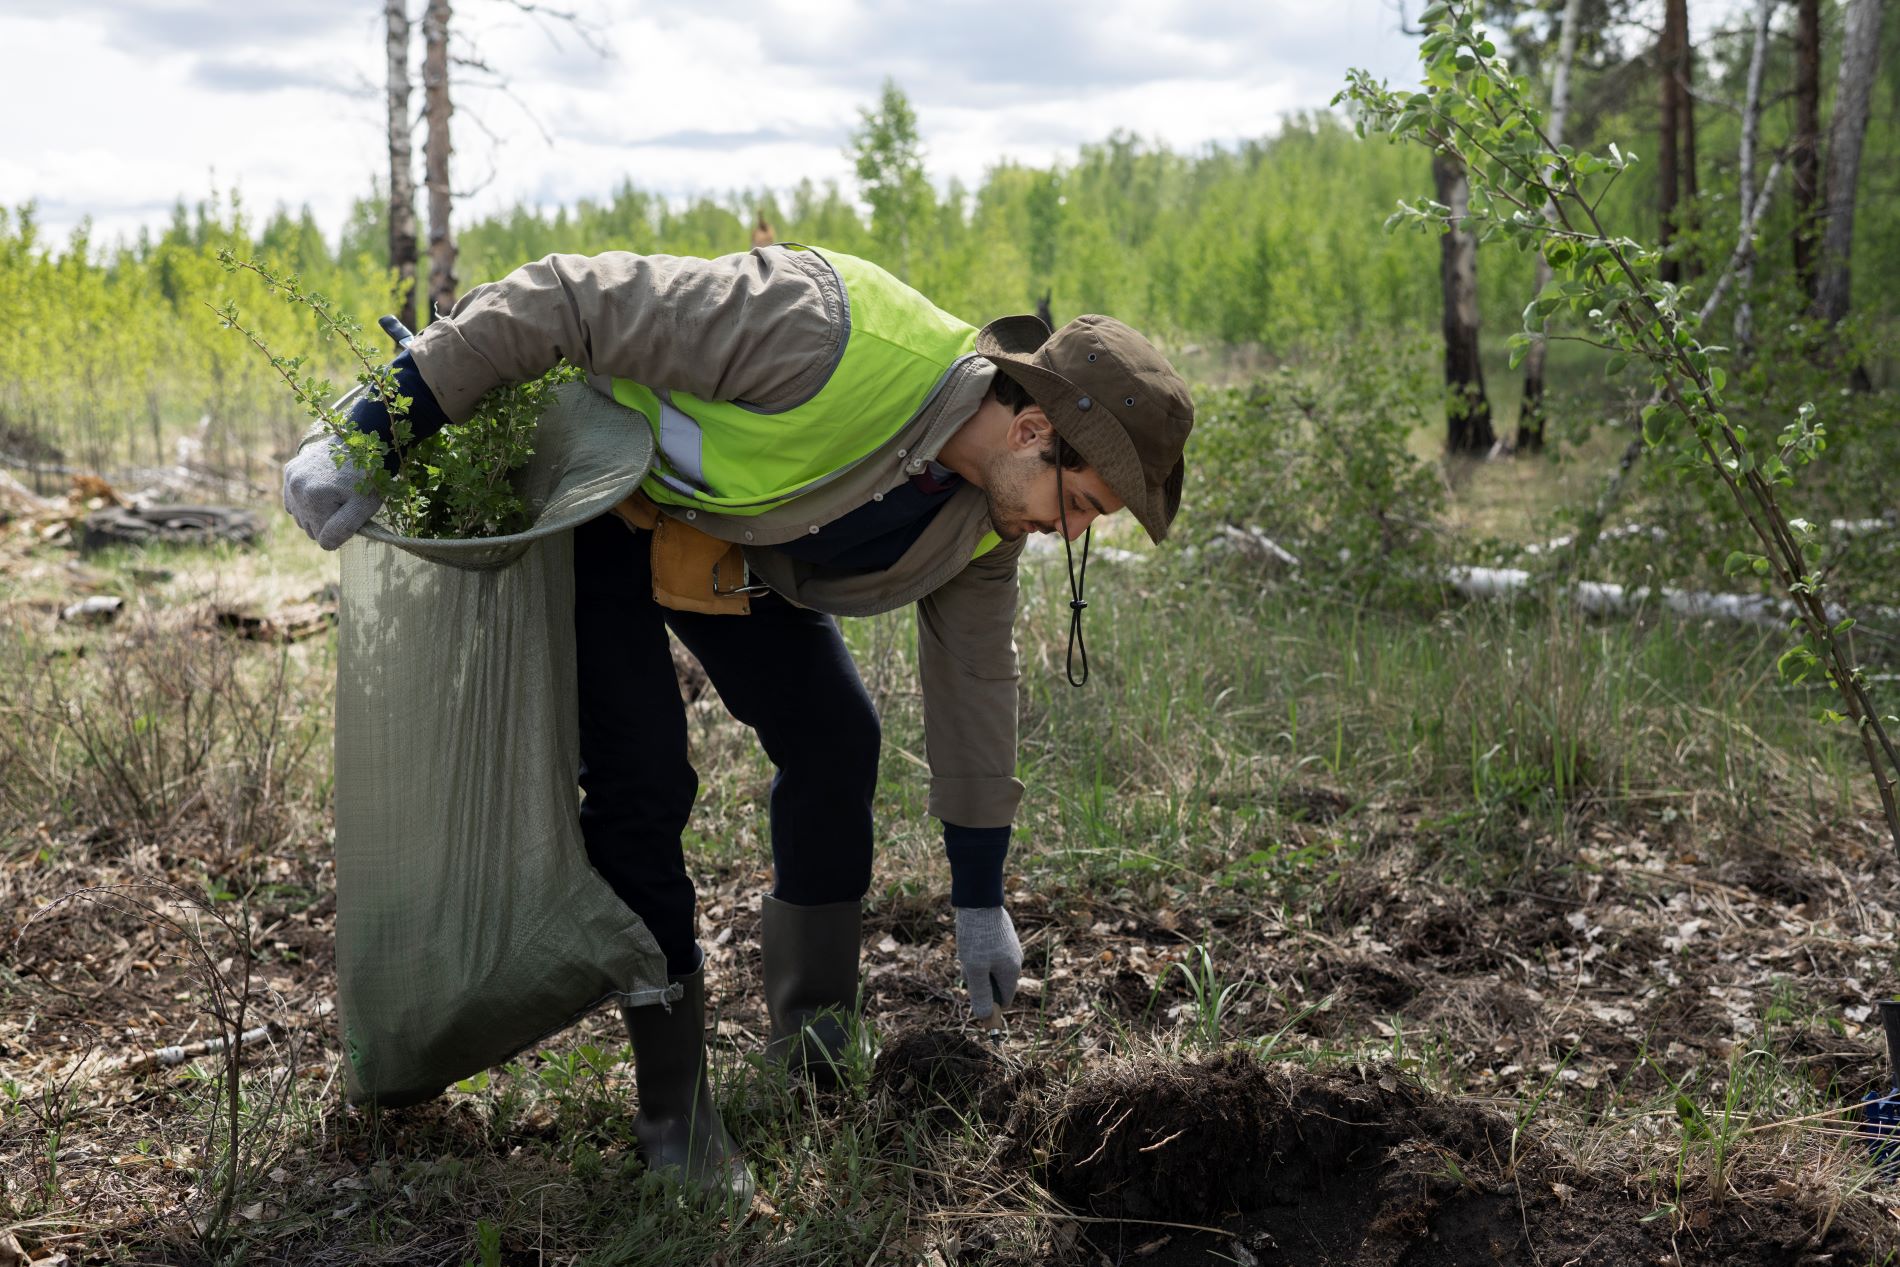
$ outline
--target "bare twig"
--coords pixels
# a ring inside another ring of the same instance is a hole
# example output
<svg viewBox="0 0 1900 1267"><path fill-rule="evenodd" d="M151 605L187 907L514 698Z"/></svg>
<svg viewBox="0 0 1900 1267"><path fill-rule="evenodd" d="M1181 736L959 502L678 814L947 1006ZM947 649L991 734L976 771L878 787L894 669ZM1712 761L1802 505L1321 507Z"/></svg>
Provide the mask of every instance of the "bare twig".
<svg viewBox="0 0 1900 1267"><path fill-rule="evenodd" d="M173 1067L204 1056L223 1053L231 1042L227 1037L217 1036L186 1044L163 1047L128 1059L113 1068L112 1072L130 1076ZM242 1032L236 1039L236 1046L253 1045L268 1040L273 1042L283 1038L288 1030L280 1023L273 1021Z"/></svg>
<svg viewBox="0 0 1900 1267"><path fill-rule="evenodd" d="M575 11L555 9L525 0L501 0L517 10L533 19L557 50L561 50L561 45L553 30L554 24L564 25L591 51L604 60L612 60L613 53L598 28L583 19Z"/></svg>
<svg viewBox="0 0 1900 1267"><path fill-rule="evenodd" d="M140 1053L106 1068L101 1072L125 1076L137 1076L176 1066L205 1056L226 1054L232 1045L227 1034L183 1044L172 1045ZM244 1031L237 1038L236 1047L254 1046L260 1043L277 1043L313 1022L330 1016L335 1008L326 999L303 1021L291 1024L273 1020Z"/></svg>
<svg viewBox="0 0 1900 1267"><path fill-rule="evenodd" d="M220 1056L203 1149L204 1184L215 1204L192 1222L207 1249L222 1244L243 1197L272 1164L284 1143L265 1144L296 1076L296 1047L290 1047L290 1066L282 1080L267 1083L270 1089L247 1100L241 1093L242 1056L246 1046L285 1035L285 1026L268 1024L257 1029L246 1025L252 986L253 938L249 914L240 906L227 913L190 890L161 880L75 889L34 912L22 925L18 936L52 912L80 903L94 903L131 912L157 925L182 947L203 991L201 1006L218 1027L218 1036L202 1043L203 1054ZM219 931L234 943L231 954L219 955L206 939Z"/></svg>

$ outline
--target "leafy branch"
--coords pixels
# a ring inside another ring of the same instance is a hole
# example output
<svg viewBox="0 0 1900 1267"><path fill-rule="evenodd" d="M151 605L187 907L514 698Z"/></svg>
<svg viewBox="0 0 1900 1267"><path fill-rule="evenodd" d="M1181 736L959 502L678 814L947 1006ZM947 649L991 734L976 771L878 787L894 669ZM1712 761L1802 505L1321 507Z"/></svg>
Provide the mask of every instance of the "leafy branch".
<svg viewBox="0 0 1900 1267"><path fill-rule="evenodd" d="M339 398L337 387L327 381L303 373L308 357L277 355L256 331L243 323L234 300L213 308L222 327L236 330L263 354L307 413L320 424L325 433L340 441L332 453L340 470L348 462L367 474L355 491L376 494L387 502L400 494L396 476L389 471L390 445L377 435L359 430L330 402ZM400 392L394 372L365 346L362 326L337 311L323 295L305 288L297 275L280 273L253 259L241 258L228 249L219 249L217 259L228 274L249 273L259 278L267 292L314 314L321 336L341 342L359 367L357 382L387 407L396 448L405 448L412 436L408 415L412 400Z"/></svg>
<svg viewBox="0 0 1900 1267"><path fill-rule="evenodd" d="M221 325L243 334L266 358L307 413L332 441L332 455L340 469L347 463L366 473L355 490L382 498L381 517L398 536L436 538L478 538L513 534L529 526L528 510L510 480L532 455L535 426L557 385L581 378L580 370L564 362L538 380L495 388L479 401L470 419L412 443L411 398L401 393L395 373L367 348L362 326L337 311L325 297L306 288L295 274L282 274L259 262L220 250L219 261L229 273L253 273L270 293L314 314L320 336L342 342L359 368L355 380L388 410L394 443L360 428L331 402L338 396L334 385L306 373L307 358L276 354L261 336L245 325L233 301L215 309Z"/></svg>
<svg viewBox="0 0 1900 1267"><path fill-rule="evenodd" d="M1839 693L1842 711L1827 710L1823 718L1854 722L1896 849L1900 852L1900 810L1894 790L1900 759L1886 724L1900 719L1878 713L1854 653L1850 620L1829 613L1813 525L1785 513L1777 493L1825 449L1825 429L1807 404L1759 459L1745 429L1722 412L1726 372L1713 361L1724 350L1698 338L1708 311L1688 312L1686 291L1655 276L1662 251L1608 231L1598 213L1603 191L1637 160L1612 143L1604 156L1551 143L1528 82L1513 75L1478 23L1471 0L1438 0L1422 13L1423 90L1398 92L1356 69L1337 98L1357 106L1359 133L1374 129L1457 156L1468 169L1471 190L1467 224L1526 250L1539 250L1552 267L1552 282L1524 309L1525 330L1510 337L1515 368L1552 314L1567 307L1612 351L1611 373L1633 363L1647 366L1655 394L1642 412L1642 437L1649 448L1674 447L1679 465L1699 466L1726 487L1760 549L1731 553L1729 569L1769 576L1791 597L1801 638L1778 662L1781 673L1797 683L1818 668ZM1443 232L1451 223L1448 207L1402 204L1387 225L1406 223Z"/></svg>

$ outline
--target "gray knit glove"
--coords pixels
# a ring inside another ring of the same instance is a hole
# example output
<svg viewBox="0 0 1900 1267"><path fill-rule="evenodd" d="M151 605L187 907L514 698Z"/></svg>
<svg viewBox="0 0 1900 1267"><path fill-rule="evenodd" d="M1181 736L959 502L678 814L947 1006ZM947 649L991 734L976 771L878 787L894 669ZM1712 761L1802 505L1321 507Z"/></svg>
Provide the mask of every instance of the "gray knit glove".
<svg viewBox="0 0 1900 1267"><path fill-rule="evenodd" d="M957 953L970 994L973 1015L979 1020L989 1019L996 1004L1008 1004L1016 994L1023 961L1022 947L1006 908L998 906L989 908L955 908Z"/></svg>
<svg viewBox="0 0 1900 1267"><path fill-rule="evenodd" d="M377 512L383 502L379 496L355 491L367 477L361 467L347 460L339 467L336 455L343 443L334 437L326 437L324 441L304 445L284 467L283 496L285 507L300 527L325 550L335 550L353 535Z"/></svg>

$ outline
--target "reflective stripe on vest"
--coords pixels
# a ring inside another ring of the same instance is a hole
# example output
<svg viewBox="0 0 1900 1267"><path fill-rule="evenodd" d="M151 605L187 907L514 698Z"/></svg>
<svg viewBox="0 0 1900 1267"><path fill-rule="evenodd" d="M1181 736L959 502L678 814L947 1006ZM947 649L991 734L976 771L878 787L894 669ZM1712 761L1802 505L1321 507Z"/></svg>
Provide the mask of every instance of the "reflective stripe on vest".
<svg viewBox="0 0 1900 1267"><path fill-rule="evenodd" d="M657 442L660 453L682 482L678 487L688 492L705 488L703 457L703 432L696 421L671 404L670 400L662 399L660 403L660 420Z"/></svg>
<svg viewBox="0 0 1900 1267"><path fill-rule="evenodd" d="M657 450L653 469L641 487L654 501L735 516L756 516L830 483L890 442L930 404L958 364L973 355L975 329L938 308L875 264L845 254L811 252L835 271L845 296L848 323L843 349L830 375L809 400L772 412L740 402L710 402L686 392L659 392L631 380L613 379L614 399L643 415L654 430Z"/></svg>

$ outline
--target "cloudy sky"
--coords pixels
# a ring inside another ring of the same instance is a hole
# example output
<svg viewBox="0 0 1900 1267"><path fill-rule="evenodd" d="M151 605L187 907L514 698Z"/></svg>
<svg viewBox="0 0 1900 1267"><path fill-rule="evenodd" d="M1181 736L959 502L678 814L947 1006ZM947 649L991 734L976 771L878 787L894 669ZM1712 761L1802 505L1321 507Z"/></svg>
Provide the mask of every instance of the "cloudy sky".
<svg viewBox="0 0 1900 1267"><path fill-rule="evenodd" d="M552 0L585 16L608 55L503 0L456 0L457 47L506 75L508 92L467 86L458 95L455 182L475 213L523 200L548 206L603 194L624 179L677 196L834 178L852 188L844 149L858 112L890 74L916 105L933 178L975 181L1001 157L1046 163L1121 128L1186 149L1266 133L1286 111L1324 106L1353 64L1399 80L1412 76L1412 41L1401 33L1396 0ZM84 216L105 239L165 220L174 201L236 186L254 212L307 203L329 233L383 169L381 0L4 0L0 27L8 74L0 78L0 205L35 200L47 232L61 237Z"/></svg>

